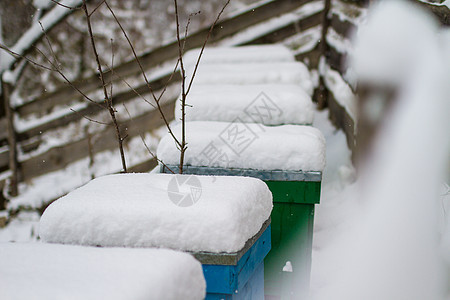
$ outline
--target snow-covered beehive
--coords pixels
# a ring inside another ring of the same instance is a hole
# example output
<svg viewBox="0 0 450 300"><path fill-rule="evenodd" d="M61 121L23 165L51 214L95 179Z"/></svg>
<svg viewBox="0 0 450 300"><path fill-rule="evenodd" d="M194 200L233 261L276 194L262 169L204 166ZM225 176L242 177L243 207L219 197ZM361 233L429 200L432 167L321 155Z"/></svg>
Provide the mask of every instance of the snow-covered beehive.
<svg viewBox="0 0 450 300"><path fill-rule="evenodd" d="M224 85L194 85L188 96L187 103L190 105L185 107L187 121L215 121L228 122L257 123L268 125L279 125L288 124L307 125L312 124L314 116L314 105L310 97L299 85L287 84L272 84L230 85L222 84ZM177 105L175 109L175 120L181 120L181 102Z"/></svg>
<svg viewBox="0 0 450 300"><path fill-rule="evenodd" d="M243 63L225 63L205 64L200 66L197 71L194 78L193 85L212 85L223 84L238 85L261 84L292 84L300 86L308 95L312 96L314 85L310 73L305 64L298 62L283 62L253 63L241 62ZM193 72L193 68L186 69L187 81L189 83Z"/></svg>
<svg viewBox="0 0 450 300"><path fill-rule="evenodd" d="M202 166L224 168L233 168L263 170L304 171L322 171L325 166L325 139L319 130L310 126L287 125L281 126L265 126L260 124L232 122L203 122L197 121L187 123L186 133L189 146L185 154L184 163L188 166ZM168 133L160 142L157 151L157 156L167 165L177 165L179 161L179 151L175 146L172 138ZM173 132L177 135L181 133L180 125L173 127Z"/></svg>
<svg viewBox="0 0 450 300"><path fill-rule="evenodd" d="M167 248L190 252L203 264L203 271L207 284L207 299L240 293L239 299L247 299L250 294L259 298L263 297L263 260L271 248L270 223L270 216L272 208L272 195L265 183L259 179L242 177L207 176L154 174L122 174L101 177L57 200L46 209L40 221L40 236L44 242L109 247L150 247Z"/></svg>
<svg viewBox="0 0 450 300"><path fill-rule="evenodd" d="M104 299L118 300L129 299L146 299L153 300L166 299L175 300L182 299L199 300L205 297L205 281L200 263L189 254L163 249L135 249L84 247L68 245L59 245L40 243L0 243L0 282L1 298L11 300L34 299L42 300L79 299L91 300Z"/></svg>
<svg viewBox="0 0 450 300"><path fill-rule="evenodd" d="M264 181L252 178L219 176L215 177L160 174L118 174L98 178L52 203L45 211L40 222L40 235L42 242L111 247L160 247L193 252L199 251L214 252L235 252L241 250L247 241L259 232L265 221L269 218L272 207L272 196ZM183 202L182 195L192 195L191 199L192 203Z"/></svg>

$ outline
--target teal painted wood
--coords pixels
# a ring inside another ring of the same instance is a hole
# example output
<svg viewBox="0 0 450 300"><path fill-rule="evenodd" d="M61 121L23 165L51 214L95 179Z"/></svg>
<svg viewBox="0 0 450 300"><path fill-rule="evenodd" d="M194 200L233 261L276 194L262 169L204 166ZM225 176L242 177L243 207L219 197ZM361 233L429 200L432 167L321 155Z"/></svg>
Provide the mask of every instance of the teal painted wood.
<svg viewBox="0 0 450 300"><path fill-rule="evenodd" d="M203 264L203 270L207 286L207 299L217 299L215 298L208 298L208 294L234 295L243 294L244 291L247 284L257 270L264 269L260 265L263 263L264 259L271 249L271 226L269 225L268 227L257 241L253 245L241 258L236 265L217 265ZM264 280L263 275L260 275L263 281L257 284L252 284L252 286L264 289ZM258 291L247 291L247 292L255 293Z"/></svg>

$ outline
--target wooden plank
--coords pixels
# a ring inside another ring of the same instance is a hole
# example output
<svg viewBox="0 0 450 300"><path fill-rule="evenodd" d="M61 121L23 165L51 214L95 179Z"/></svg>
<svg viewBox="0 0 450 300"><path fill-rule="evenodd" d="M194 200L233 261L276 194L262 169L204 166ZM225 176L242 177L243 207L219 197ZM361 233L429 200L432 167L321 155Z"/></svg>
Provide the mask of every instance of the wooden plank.
<svg viewBox="0 0 450 300"><path fill-rule="evenodd" d="M21 167L23 174L23 180L25 181L37 176L62 169L69 164L75 161L89 156L88 136L77 141L58 147L54 147L46 152L22 162ZM138 135L139 133L147 131L152 128L156 128L164 124L159 112L155 110L135 118L131 121L124 122L120 124L122 130L127 129L128 139ZM95 134L95 140L92 144L92 153L96 153L117 148L117 143L113 127L108 128ZM166 117L170 120L174 118L175 98L171 101L163 106L163 111Z"/></svg>
<svg viewBox="0 0 450 300"><path fill-rule="evenodd" d="M100 106L89 102L86 108L78 110L77 113L70 113L60 118L46 122L19 134L17 140L22 141L38 135L42 132L58 127L67 125L72 122L77 121L83 118L83 116L92 116L104 110L103 104ZM146 84L145 83L134 89L136 91L130 90L114 95L112 100L115 106L117 105L138 97L135 92L135 91L143 96L147 96L150 92ZM153 81L150 83L153 89L157 91L163 88L167 82L171 74L166 74ZM176 82L181 80L181 76L178 72L174 74L171 82Z"/></svg>
<svg viewBox="0 0 450 300"><path fill-rule="evenodd" d="M334 125L338 128L342 129L346 136L347 144L353 154L355 153L356 141L356 137L354 133L355 131L355 125L354 121L350 116L343 106L340 105L334 97L331 91L328 95L328 101L329 115L330 119Z"/></svg>
<svg viewBox="0 0 450 300"><path fill-rule="evenodd" d="M334 47L330 46L327 50L326 55L326 60L329 65L334 69L339 71L340 75L345 73L347 69L346 65L347 57L349 57L345 54L339 53Z"/></svg>
<svg viewBox="0 0 450 300"><path fill-rule="evenodd" d="M8 166L11 171L10 182L8 186L9 187L7 193L12 196L17 196L18 192L19 172L17 157L17 136L15 131L14 120L14 116L10 104L10 93L12 89L11 85L5 82L1 82L3 102L5 111L5 117L7 121L7 139L9 148L8 155Z"/></svg>
<svg viewBox="0 0 450 300"><path fill-rule="evenodd" d="M290 11L308 2L308 0L279 0L266 3L256 8L244 12L234 17L219 21L211 34L209 42L215 42L253 25L266 20L270 18ZM22 117L36 111L47 110L51 110L53 106L69 103L74 97L78 96L76 91L71 86L67 85L52 93L27 103L17 108L17 110ZM166 60L176 58L178 54L178 43L174 41L166 45L146 53L140 57L140 61L145 70L155 66ZM202 45L209 30L208 26L188 36L185 47L185 50L193 49ZM75 86L86 93L101 87L101 83L98 79L98 74L74 83ZM114 72L122 77L126 77L140 72L139 67L133 59L115 68ZM108 71L105 75L105 80L109 83L111 74Z"/></svg>
<svg viewBox="0 0 450 300"><path fill-rule="evenodd" d="M450 26L450 10L447 6L428 3L423 2L415 0L410 0L412 1L423 8L427 10L432 12L437 18L443 26Z"/></svg>
<svg viewBox="0 0 450 300"><path fill-rule="evenodd" d="M139 164L129 167L128 170L131 173L139 173L148 172L155 168L158 164L157 160L155 158L151 158L151 159L145 161Z"/></svg>
<svg viewBox="0 0 450 300"><path fill-rule="evenodd" d="M324 12L318 12L314 14L302 19L297 20L283 27L278 28L262 36L246 42L241 45L260 44L269 44L279 42L289 37L306 30L321 24L321 19Z"/></svg>
<svg viewBox="0 0 450 300"><path fill-rule="evenodd" d="M305 62L308 61L308 65L310 69L318 69L319 62L321 55L318 43L311 51L303 53L297 54L295 57L297 61L301 61Z"/></svg>
<svg viewBox="0 0 450 300"><path fill-rule="evenodd" d="M352 33L356 31L357 27L352 23L346 20L341 20L340 18L337 14L333 13L332 14L330 20L330 26L340 35L347 38L351 36Z"/></svg>

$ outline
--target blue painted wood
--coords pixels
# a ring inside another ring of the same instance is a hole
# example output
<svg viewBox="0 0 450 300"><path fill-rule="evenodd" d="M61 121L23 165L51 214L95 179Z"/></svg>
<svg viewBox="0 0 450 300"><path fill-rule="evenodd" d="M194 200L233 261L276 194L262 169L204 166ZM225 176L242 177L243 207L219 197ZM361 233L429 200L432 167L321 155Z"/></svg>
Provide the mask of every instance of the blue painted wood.
<svg viewBox="0 0 450 300"><path fill-rule="evenodd" d="M222 294L229 295L238 294L245 286L256 270L259 270L261 263L263 263L265 257L269 252L271 248L271 228L270 224L261 236L241 258L236 265L217 265L203 264L203 270L207 285L207 294Z"/></svg>
<svg viewBox="0 0 450 300"><path fill-rule="evenodd" d="M206 299L207 300L257 300L264 299L264 264L262 261L257 268L256 268L251 277L244 286L244 287L239 290L238 293L230 294L208 293L207 292Z"/></svg>

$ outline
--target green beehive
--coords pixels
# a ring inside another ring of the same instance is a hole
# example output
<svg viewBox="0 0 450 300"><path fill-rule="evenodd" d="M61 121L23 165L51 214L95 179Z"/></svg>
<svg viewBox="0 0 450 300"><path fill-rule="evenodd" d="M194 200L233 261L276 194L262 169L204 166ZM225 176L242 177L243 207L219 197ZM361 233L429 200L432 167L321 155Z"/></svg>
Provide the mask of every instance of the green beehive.
<svg viewBox="0 0 450 300"><path fill-rule="evenodd" d="M314 217L314 206L320 202L321 182L321 172L282 171L266 171L246 169L184 166L184 174L209 175L246 176L259 178L266 182L273 195L273 208L271 216L272 222L272 230L271 234L272 248L265 260L264 266L265 278L264 282L266 299L288 299L293 296L297 299L306 297L309 289L309 280L311 268L311 260ZM167 167L161 166L161 172L168 173ZM170 164L168 167L173 171L179 168ZM287 272L282 270L290 262ZM293 272L289 272L290 265Z"/></svg>

